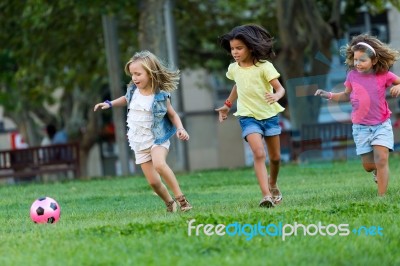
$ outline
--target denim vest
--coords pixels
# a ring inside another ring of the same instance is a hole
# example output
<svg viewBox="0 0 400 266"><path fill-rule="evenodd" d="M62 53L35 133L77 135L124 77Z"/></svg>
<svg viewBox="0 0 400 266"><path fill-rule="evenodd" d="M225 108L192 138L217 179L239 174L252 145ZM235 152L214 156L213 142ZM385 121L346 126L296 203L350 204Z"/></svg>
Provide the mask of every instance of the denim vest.
<svg viewBox="0 0 400 266"><path fill-rule="evenodd" d="M161 90L155 94L154 101L152 105L152 109L153 121L151 128L151 130L155 139L154 144L159 145L165 142L176 133L176 127L172 123L168 117L167 112L167 99L170 98L170 94ZM134 92L137 87L134 85L128 85L127 92L125 96L127 103L128 113L129 111L129 106Z"/></svg>

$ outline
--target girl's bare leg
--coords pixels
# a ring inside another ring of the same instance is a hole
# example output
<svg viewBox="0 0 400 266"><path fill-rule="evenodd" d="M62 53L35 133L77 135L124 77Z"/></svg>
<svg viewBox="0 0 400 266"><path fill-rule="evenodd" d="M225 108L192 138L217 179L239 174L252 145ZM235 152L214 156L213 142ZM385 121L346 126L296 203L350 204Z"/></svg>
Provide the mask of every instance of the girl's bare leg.
<svg viewBox="0 0 400 266"><path fill-rule="evenodd" d="M271 193L269 189L268 178L268 174L265 163L266 159L266 154L263 143L263 140L260 134L256 133L251 134L247 135L247 140L251 149L253 154L254 164L254 168L255 172L263 197L267 196L271 196Z"/></svg>
<svg viewBox="0 0 400 266"><path fill-rule="evenodd" d="M388 161L389 157L389 152L388 148L381 146L375 145L373 147L373 151L366 154L361 155L362 161L363 166L366 171L369 172L376 170L377 181L378 185L378 195L382 196L386 193L389 179L389 165Z"/></svg>
<svg viewBox="0 0 400 266"><path fill-rule="evenodd" d="M172 170L168 165L166 162L166 158L168 153L168 151L165 147L159 146L155 146L157 147L152 148L151 153L153 165L156 172L160 175L161 175L167 185L172 191L175 197L179 197L183 194L181 190L178 182L175 175Z"/></svg>
<svg viewBox="0 0 400 266"><path fill-rule="evenodd" d="M375 145L374 147L373 145L374 153L374 159L377 171L378 191L378 196L382 196L386 193L389 179L389 149L383 146L381 146Z"/></svg>
<svg viewBox="0 0 400 266"><path fill-rule="evenodd" d="M149 184L157 194L166 204L172 201L173 200L167 189L163 183L162 184L160 176L157 172L153 166L153 165L152 161L150 161L142 164L141 163L141 168Z"/></svg>
<svg viewBox="0 0 400 266"><path fill-rule="evenodd" d="M375 163L374 159L374 155L373 152L368 152L370 153L362 154L361 156L363 168L368 172L371 172L377 169Z"/></svg>
<svg viewBox="0 0 400 266"><path fill-rule="evenodd" d="M269 184L271 188L275 188L277 185L277 181L280 168L281 157L280 150L280 139L279 134L275 136L265 137L265 139L267 146L269 156L270 164L270 173Z"/></svg>

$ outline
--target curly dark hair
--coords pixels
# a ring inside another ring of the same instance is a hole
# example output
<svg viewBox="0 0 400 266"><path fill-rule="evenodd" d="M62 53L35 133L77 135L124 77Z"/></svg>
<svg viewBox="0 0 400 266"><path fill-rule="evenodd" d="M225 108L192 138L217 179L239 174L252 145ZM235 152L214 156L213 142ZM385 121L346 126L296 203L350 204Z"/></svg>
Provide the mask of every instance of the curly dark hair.
<svg viewBox="0 0 400 266"><path fill-rule="evenodd" d="M251 52L253 59L253 63L255 64L258 62L264 61L272 59L275 55L273 48L274 39L268 31L259 25L251 24L246 25L238 26L232 29L229 33L225 34L219 38L220 46L229 53L231 52L230 41L235 39L240 40L244 43Z"/></svg>
<svg viewBox="0 0 400 266"><path fill-rule="evenodd" d="M361 34L353 37L349 44L341 48L341 54L346 58L345 62L349 70L354 69L354 51L360 51L364 52L373 60L377 60L377 63L373 67L375 73L382 73L387 72L400 57L399 51L395 50L391 48L386 44L380 41L377 37L366 34ZM375 51L375 53L369 48L366 45L357 44L363 42L369 44Z"/></svg>

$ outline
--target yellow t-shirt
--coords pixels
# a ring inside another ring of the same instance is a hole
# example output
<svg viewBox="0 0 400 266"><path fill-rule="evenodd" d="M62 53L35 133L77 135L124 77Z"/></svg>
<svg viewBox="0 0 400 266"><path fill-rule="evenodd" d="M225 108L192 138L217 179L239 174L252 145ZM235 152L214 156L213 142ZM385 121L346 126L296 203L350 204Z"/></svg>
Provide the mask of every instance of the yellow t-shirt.
<svg viewBox="0 0 400 266"><path fill-rule="evenodd" d="M273 93L273 88L269 82L274 79L278 78L280 75L271 62L266 61L264 62L260 62L255 65L248 67L240 67L237 62L230 64L226 75L228 79L235 81L237 88L238 97L237 102L237 112L234 113L235 116L240 116L253 117L258 120L266 119L274 116L285 109L278 103L268 104L265 99L265 93L268 92Z"/></svg>

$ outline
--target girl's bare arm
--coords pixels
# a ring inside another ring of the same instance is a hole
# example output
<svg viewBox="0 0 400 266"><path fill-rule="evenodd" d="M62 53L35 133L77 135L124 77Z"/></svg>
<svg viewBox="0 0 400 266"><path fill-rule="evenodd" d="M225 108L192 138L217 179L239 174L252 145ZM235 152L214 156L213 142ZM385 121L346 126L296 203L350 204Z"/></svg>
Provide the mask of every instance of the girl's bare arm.
<svg viewBox="0 0 400 266"><path fill-rule="evenodd" d="M391 88L390 89L390 93L392 97L399 97L400 95L400 77L397 77L397 78L393 83L394 86Z"/></svg>
<svg viewBox="0 0 400 266"><path fill-rule="evenodd" d="M111 105L111 107L109 103L105 102L99 103L95 105L94 110L95 111L100 108L101 109L108 109L112 107L115 107L126 106L127 104L125 96L122 96L114 100L110 101Z"/></svg>
<svg viewBox="0 0 400 266"><path fill-rule="evenodd" d="M270 81L270 83L274 90L274 93L266 93L265 96L265 100L270 104L272 104L276 102L280 99L285 95L285 90L281 84L278 79L274 79Z"/></svg>
<svg viewBox="0 0 400 266"><path fill-rule="evenodd" d="M350 99L350 97L351 89L346 87L344 91L343 92L335 93L329 92L319 89L315 92L314 96L319 96L326 99L339 102L342 101L349 101Z"/></svg>
<svg viewBox="0 0 400 266"><path fill-rule="evenodd" d="M167 113L168 117L172 123L177 129L177 137L182 140L189 140L189 135L185 129L184 128L181 120L179 116L171 104L169 98L167 101Z"/></svg>
<svg viewBox="0 0 400 266"><path fill-rule="evenodd" d="M222 122L227 119L230 108L226 105L224 103L224 105L214 110L217 111L219 114L219 122ZM228 97L227 101L233 104L237 99L238 98L236 85L234 85L229 96Z"/></svg>

